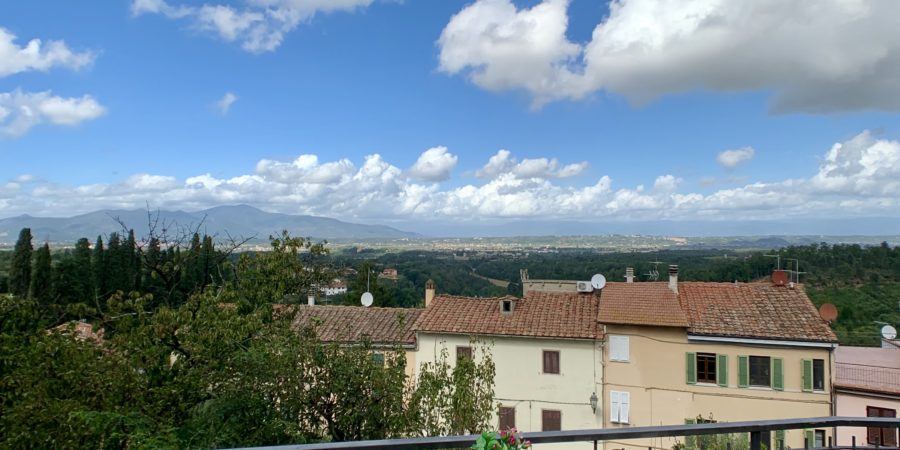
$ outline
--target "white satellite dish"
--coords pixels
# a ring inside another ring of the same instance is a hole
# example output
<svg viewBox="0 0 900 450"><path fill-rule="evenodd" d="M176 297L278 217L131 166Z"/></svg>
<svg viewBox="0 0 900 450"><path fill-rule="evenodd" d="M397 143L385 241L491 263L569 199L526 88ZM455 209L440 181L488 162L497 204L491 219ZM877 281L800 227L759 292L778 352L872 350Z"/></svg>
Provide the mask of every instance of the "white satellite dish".
<svg viewBox="0 0 900 450"><path fill-rule="evenodd" d="M888 325L886 325L881 328L881 333L883 338L890 340L894 340L897 336L897 331L894 326Z"/></svg>
<svg viewBox="0 0 900 450"><path fill-rule="evenodd" d="M606 284L606 279L604 275L600 274L594 274L591 279L591 283L592 287L599 290L604 288Z"/></svg>
<svg viewBox="0 0 900 450"><path fill-rule="evenodd" d="M366 292L362 294L361 299L361 304L366 307L372 306L374 298L373 296L370 292Z"/></svg>

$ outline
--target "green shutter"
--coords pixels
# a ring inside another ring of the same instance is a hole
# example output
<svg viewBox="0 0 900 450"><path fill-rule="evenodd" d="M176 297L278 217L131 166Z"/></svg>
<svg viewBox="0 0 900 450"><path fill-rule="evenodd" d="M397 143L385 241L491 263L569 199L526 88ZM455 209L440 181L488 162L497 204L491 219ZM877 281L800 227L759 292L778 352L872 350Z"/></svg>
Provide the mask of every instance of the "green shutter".
<svg viewBox="0 0 900 450"><path fill-rule="evenodd" d="M776 430L775 435L775 450L785 450L785 430Z"/></svg>
<svg viewBox="0 0 900 450"><path fill-rule="evenodd" d="M717 381L719 386L728 387L728 359L727 355L718 354L717 357Z"/></svg>
<svg viewBox="0 0 900 450"><path fill-rule="evenodd" d="M696 353L687 352L686 355L686 384L696 384Z"/></svg>
<svg viewBox="0 0 900 450"><path fill-rule="evenodd" d="M772 386L774 390L784 390L783 362L783 358L772 358Z"/></svg>
<svg viewBox="0 0 900 450"><path fill-rule="evenodd" d="M738 387L745 388L749 386L749 356L742 355L738 357Z"/></svg>
<svg viewBox="0 0 900 450"><path fill-rule="evenodd" d="M685 436L685 447L690 450L696 449L697 436ZM690 418L685 420L685 424L694 424L697 420Z"/></svg>
<svg viewBox="0 0 900 450"><path fill-rule="evenodd" d="M815 447L815 435L814 430L805 430L804 434L805 438L804 448L811 448Z"/></svg>
<svg viewBox="0 0 900 450"><path fill-rule="evenodd" d="M811 392L813 387L813 361L805 358L802 362L802 390L805 392Z"/></svg>

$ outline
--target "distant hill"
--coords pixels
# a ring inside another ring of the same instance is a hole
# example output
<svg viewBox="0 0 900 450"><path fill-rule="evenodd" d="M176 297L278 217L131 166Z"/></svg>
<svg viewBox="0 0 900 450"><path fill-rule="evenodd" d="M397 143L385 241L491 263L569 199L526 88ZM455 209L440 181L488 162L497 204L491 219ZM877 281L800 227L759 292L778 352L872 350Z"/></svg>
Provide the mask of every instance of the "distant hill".
<svg viewBox="0 0 900 450"><path fill-rule="evenodd" d="M168 225L184 228L193 228L202 223L201 231L211 235L224 236L226 232L233 236L255 237L254 241L265 241L270 234L275 234L286 228L294 236L311 237L315 239L389 239L419 237L416 233L405 232L388 226L357 224L324 217L271 213L246 205L222 206L194 212L160 210L160 225L163 221ZM52 242L73 242L82 237L86 237L92 240L99 234L105 234L122 230L115 218L121 220L139 236L145 234L148 229L147 210L103 210L66 218L36 217L25 215L0 219L0 244L14 243L21 228L30 227L34 238L39 241L48 240Z"/></svg>

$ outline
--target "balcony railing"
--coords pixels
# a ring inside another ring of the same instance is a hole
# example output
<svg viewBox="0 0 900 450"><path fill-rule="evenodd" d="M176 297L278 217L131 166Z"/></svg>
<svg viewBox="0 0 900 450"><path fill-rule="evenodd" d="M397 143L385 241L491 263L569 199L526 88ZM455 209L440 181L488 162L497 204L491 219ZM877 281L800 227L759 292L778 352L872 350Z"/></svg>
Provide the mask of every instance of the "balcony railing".
<svg viewBox="0 0 900 450"><path fill-rule="evenodd" d="M900 392L900 369L876 366L871 366L855 364L835 363L835 384L839 386L847 386L872 389L893 392Z"/></svg>
<svg viewBox="0 0 900 450"><path fill-rule="evenodd" d="M711 435L737 433L750 433L750 450L760 450L761 433L779 430L842 427L852 426L861 427L900 428L900 418L836 417L810 418L697 424L623 428L574 430L522 433L522 437L535 444L577 442L593 442L596 449L596 442L647 438ZM416 438L341 442L249 448L243 450L322 450L345 449L364 450L469 448L477 440L477 435L426 437ZM885 450L892 447L879 447Z"/></svg>

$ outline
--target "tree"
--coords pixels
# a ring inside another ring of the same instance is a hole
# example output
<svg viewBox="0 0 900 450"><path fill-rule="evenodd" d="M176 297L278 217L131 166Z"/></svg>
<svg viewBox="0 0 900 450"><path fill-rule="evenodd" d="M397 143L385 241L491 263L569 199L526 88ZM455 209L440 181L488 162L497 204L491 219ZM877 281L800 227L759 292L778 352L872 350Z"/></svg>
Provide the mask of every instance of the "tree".
<svg viewBox="0 0 900 450"><path fill-rule="evenodd" d="M46 307L52 303L52 264L49 244L47 242L35 252L35 258L31 281L30 292L30 296L40 305Z"/></svg>
<svg viewBox="0 0 900 450"><path fill-rule="evenodd" d="M103 311L100 307L100 299L105 299L109 294L109 289L106 254L104 248L102 236L98 235L92 253L92 262L91 266L93 271L95 292L94 297L98 311Z"/></svg>
<svg viewBox="0 0 900 450"><path fill-rule="evenodd" d="M30 228L23 228L20 233L14 249L13 258L10 269L9 291L14 295L23 298L28 296L31 283L32 265L32 255L33 249L32 242L32 237Z"/></svg>

